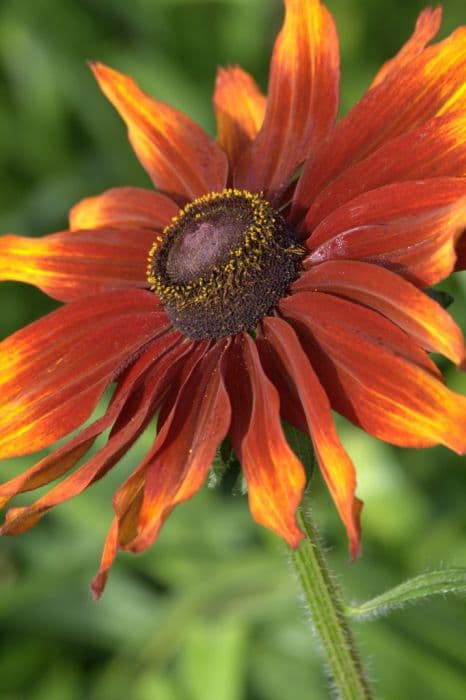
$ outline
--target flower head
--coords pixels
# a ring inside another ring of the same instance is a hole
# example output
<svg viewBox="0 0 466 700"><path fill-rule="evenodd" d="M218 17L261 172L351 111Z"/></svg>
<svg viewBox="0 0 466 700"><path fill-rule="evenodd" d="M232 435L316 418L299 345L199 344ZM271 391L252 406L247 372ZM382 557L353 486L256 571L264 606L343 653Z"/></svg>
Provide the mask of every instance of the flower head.
<svg viewBox="0 0 466 700"><path fill-rule="evenodd" d="M0 505L6 505L12 497L67 476L31 505L9 509L1 532L13 535L31 528L49 508L74 496L105 475L157 415L157 436L148 454L114 495L114 516L93 588L98 596L118 548L139 552L152 544L170 511L202 487L220 443L228 437L245 473L252 516L296 547L302 536L294 516L306 481L303 467L284 437L282 418L310 436L320 468L347 531L353 557L359 551L361 502L355 497L355 469L336 434L332 408L372 435L397 445L419 448L441 443L461 454L466 451L466 398L449 391L428 351L441 353L458 365L465 362L465 345L460 331L447 313L424 290L447 276L455 267L455 246L466 223L466 29L462 27L441 43L429 45L440 27L440 10L424 10L408 43L380 70L363 99L338 124L339 52L334 20L319 0L285 0L285 22L273 48L268 95L264 97L251 77L237 66L219 70L214 96L218 133L216 142L186 116L141 91L132 79L99 63L90 65L101 88L125 121L132 146L158 191L119 187L80 202L71 210L69 230L35 240L12 235L0 238L0 278L31 282L66 305L3 341L0 347L0 457L11 457L39 450L80 429L26 472L0 485ZM105 414L83 427L109 385L114 391ZM107 442L71 472L99 434L110 428ZM460 266L465 244L459 243Z"/></svg>

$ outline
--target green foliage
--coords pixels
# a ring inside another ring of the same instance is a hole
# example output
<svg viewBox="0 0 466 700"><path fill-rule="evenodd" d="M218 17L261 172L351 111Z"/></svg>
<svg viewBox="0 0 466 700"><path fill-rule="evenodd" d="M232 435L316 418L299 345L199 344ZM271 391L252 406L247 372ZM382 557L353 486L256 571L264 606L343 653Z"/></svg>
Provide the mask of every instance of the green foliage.
<svg viewBox="0 0 466 700"><path fill-rule="evenodd" d="M216 490L206 489L173 513L156 545L142 556L119 555L101 603L92 602L88 589L111 518L111 494L147 448L149 437L145 435L120 466L84 495L48 514L30 534L0 541L0 698L13 700L325 700L329 690L301 607L296 603L297 587L287 567L284 548L273 535L251 522L245 496L232 497L228 473ZM124 127L97 88L84 62L96 58L131 74L149 91L186 111L213 133L214 125L210 104L216 64L241 63L266 87L269 51L282 13L277 0L81 0L2 0L0 7L0 230L36 236L66 227L66 211L79 199L119 184L148 186L148 180L129 148ZM445 450L398 451L371 439L341 421L339 431L358 468L359 494L366 503L363 516L364 554L356 564L349 566L344 532L320 477L315 473L310 487L314 513L348 600L365 600L426 569L465 565L464 514L464 464ZM464 628L465 604L459 598L440 599L355 629L364 652L370 657L372 673L385 700L463 700L466 657ZM361 95L379 65L396 51L409 34L423 1L331 0L342 38L343 112ZM0 285L0 333L3 337L56 306L43 295L23 284ZM459 278L443 286L455 299L449 310L464 327L466 283ZM446 29L465 21L464 0L445 0ZM34 463L30 457L1 464L3 479ZM465 393L466 382L446 365L448 384Z"/></svg>

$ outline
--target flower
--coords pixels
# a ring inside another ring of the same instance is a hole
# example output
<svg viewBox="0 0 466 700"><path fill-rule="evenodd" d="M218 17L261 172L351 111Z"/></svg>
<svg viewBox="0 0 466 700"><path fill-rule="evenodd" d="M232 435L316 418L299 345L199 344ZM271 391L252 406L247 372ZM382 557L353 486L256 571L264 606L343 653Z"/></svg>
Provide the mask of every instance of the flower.
<svg viewBox="0 0 466 700"><path fill-rule="evenodd" d="M428 351L441 353L458 365L465 362L464 337L449 315L423 291L449 275L455 266L455 246L466 221L466 91L466 29L462 28L440 43L428 45L440 27L441 9L422 11L409 42L380 70L362 100L337 124L339 81L338 39L332 17L319 0L285 0L285 22L273 49L267 99L249 75L237 66L219 70L213 100L219 131L216 143L185 115L141 91L132 79L99 63L90 64L100 86L127 125L130 142L158 192L123 186L82 201L71 210L69 230L35 240L8 234L0 239L0 278L32 283L65 305L3 341L0 348L1 383L0 457L17 456L44 448L82 428L27 471L0 486L0 505L5 506L12 497L68 475L32 505L9 509L1 532L14 535L32 527L48 509L80 493L113 467L157 414L158 433L148 454L114 495L114 515L93 589L99 596L118 548L138 552L150 546L173 507L192 496L202 486L220 444L228 436L245 473L252 516L296 547L302 536L295 515L305 483L304 469L285 439L281 418L310 435L319 466L347 531L352 557L359 551L361 502L355 497L355 470L335 431L332 408L375 437L403 447L425 447L441 443L461 454L466 451L466 398L449 391ZM115 385L105 413L84 427L107 387ZM98 435L110 427L107 442L71 473Z"/></svg>

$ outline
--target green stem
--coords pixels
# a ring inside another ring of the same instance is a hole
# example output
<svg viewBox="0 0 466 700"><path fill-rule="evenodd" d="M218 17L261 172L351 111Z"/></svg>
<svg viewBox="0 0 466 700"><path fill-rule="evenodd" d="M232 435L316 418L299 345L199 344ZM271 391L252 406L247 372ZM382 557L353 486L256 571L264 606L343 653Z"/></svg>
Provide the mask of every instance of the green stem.
<svg viewBox="0 0 466 700"><path fill-rule="evenodd" d="M351 630L344 614L344 605L340 592L330 571L317 533L311 518L308 507L303 507L298 514L298 522L307 536L298 549L292 552L292 558L309 610L316 633L321 643L338 698L342 700L374 700L374 696L367 681Z"/></svg>

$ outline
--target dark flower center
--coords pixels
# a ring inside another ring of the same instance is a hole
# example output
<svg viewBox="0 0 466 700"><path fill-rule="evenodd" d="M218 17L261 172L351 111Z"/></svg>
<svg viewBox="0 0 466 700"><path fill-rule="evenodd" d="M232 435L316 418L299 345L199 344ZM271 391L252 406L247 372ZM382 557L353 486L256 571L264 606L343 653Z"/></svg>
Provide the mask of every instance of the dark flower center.
<svg viewBox="0 0 466 700"><path fill-rule="evenodd" d="M205 195L188 204L156 240L149 255L148 280L153 290L160 298L173 324L185 335L194 339L216 339L252 329L256 326L263 316L270 312L297 276L304 251L295 234L283 218L261 195L234 189L227 189L222 192Z"/></svg>

